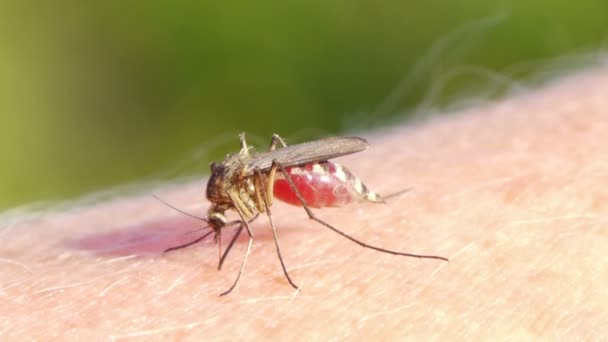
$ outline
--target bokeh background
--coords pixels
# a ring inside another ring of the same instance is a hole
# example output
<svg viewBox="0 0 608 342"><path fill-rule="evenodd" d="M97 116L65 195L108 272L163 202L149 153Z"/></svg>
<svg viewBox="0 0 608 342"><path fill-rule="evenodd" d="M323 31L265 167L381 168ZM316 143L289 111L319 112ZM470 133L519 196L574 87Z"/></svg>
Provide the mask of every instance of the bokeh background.
<svg viewBox="0 0 608 342"><path fill-rule="evenodd" d="M237 149L236 133L246 131L253 143L264 144L275 131L295 142L331 134L381 127L445 108L461 98L490 99L531 83L530 75L537 75L555 60L598 54L605 48L608 29L608 0L418 1L307 0L209 1L28 1L4 0L0 2L0 210L39 200L59 200L120 184L207 172L207 163Z"/></svg>

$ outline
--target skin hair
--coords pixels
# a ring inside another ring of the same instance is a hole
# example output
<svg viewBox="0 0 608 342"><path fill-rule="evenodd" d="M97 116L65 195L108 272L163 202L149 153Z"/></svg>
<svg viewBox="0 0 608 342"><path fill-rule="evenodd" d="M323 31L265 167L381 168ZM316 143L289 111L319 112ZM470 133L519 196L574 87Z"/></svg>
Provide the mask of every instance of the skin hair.
<svg viewBox="0 0 608 342"><path fill-rule="evenodd" d="M606 261L608 245L608 67L603 65L557 80L540 89L450 115L439 116L417 124L363 134L372 144L367 151L338 159L373 190L387 194L407 187L412 190L383 204L362 203L337 209L313 210L320 217L357 238L374 245L406 252L446 256L450 262L385 255L356 245L308 219L302 209L277 202L271 207L287 269L303 291L297 292L286 282L277 258L268 221L262 216L252 226L256 239L241 281L232 294L218 297L234 280L248 239L242 235L220 272L216 271L218 250L211 240L162 256L162 250L196 237L203 223L178 213L151 197L152 193L185 211L203 216L208 205L204 197L204 180L76 208L31 216L28 220L4 221L0 236L0 334L4 340L30 339L97 340L126 337L144 340L259 339L264 338L310 340L345 339L479 339L605 339L608 335L608 301Z"/></svg>

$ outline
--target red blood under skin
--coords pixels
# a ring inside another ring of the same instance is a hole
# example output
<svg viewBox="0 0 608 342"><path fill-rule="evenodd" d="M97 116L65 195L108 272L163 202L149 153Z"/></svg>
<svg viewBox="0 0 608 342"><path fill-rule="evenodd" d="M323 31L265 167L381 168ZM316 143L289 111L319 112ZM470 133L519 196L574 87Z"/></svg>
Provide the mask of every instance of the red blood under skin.
<svg viewBox="0 0 608 342"><path fill-rule="evenodd" d="M309 164L299 167L292 167L286 169L301 194L309 207L315 208L328 207L338 207L353 202L356 198L356 193L352 185L348 181L344 181L335 176L336 164L329 162L317 163L325 168L326 172L317 172L313 171L314 163ZM298 206L302 205L286 179L278 175L274 183L274 197L289 204Z"/></svg>

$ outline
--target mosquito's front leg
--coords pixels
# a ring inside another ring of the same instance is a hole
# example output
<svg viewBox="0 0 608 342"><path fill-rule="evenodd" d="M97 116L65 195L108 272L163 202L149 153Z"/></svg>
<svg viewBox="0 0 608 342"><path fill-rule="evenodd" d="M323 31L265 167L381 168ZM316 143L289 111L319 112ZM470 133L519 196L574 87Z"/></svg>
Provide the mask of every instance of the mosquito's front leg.
<svg viewBox="0 0 608 342"><path fill-rule="evenodd" d="M300 289L292 280L289 275L285 266L279 244L278 237L272 218L271 210L270 209L270 205L268 201L269 195L266 191L264 184L264 178L260 169L256 168L254 171L254 175L258 178L258 184L260 184L260 190L262 193L262 198L264 202L265 211L267 215L270 225L272 229L273 235L278 257L283 270L284 274L288 281L295 289ZM273 164L273 170L277 169ZM270 178L269 181L270 184Z"/></svg>
<svg viewBox="0 0 608 342"><path fill-rule="evenodd" d="M240 220L230 221L226 226L226 227L229 225L240 224L239 227L235 233L226 249L221 256L218 265L218 270L221 270L222 266L224 263L228 255L241 233L244 227L243 222ZM250 219L248 223L252 223L254 220L258 218L259 214L257 214L251 219Z"/></svg>
<svg viewBox="0 0 608 342"><path fill-rule="evenodd" d="M231 287L226 291L219 295L222 296L229 294L236 286L242 274L247 260L250 253L253 241L254 235L245 216L243 212L244 204L239 200L238 195L228 192L228 194L233 203L234 207L240 216L242 224L247 231L249 236L249 240L245 255L244 256L237 277ZM220 258L220 267L222 262Z"/></svg>
<svg viewBox="0 0 608 342"><path fill-rule="evenodd" d="M218 271L221 270L223 264L228 254L232 248L234 244L240 235L244 227L242 221L239 221L240 225L235 234L232 238L229 244L224 252L220 257L218 264Z"/></svg>

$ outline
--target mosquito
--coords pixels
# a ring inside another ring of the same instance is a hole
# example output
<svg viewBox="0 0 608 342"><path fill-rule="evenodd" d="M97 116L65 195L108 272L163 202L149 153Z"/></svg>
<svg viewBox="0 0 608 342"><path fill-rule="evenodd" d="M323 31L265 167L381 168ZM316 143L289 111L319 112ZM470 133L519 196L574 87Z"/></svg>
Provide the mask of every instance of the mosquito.
<svg viewBox="0 0 608 342"><path fill-rule="evenodd" d="M215 239L219 246L219 257L218 270L220 270L227 256L243 230L247 232L249 239L246 251L241 262L239 271L231 287L219 295L227 295L235 289L244 270L254 239L254 234L249 224L261 214L266 214L270 224L278 257L285 277L292 287L299 289L290 276L285 265L270 208L275 198L291 205L301 206L306 212L309 218L362 247L388 254L448 261L446 257L399 252L370 245L349 235L321 219L312 212L311 208L338 207L354 202L386 203L380 195L371 191L345 167L331 161L330 159L363 151L368 147L367 141L358 137L334 137L288 146L279 135L273 134L268 152L256 152L247 144L244 132L239 135L241 150L235 154L228 154L221 163L210 163L211 175L206 188L206 196L211 205L207 213L207 218L200 218L172 207L180 212L204 221L211 230L202 236L188 243L169 248L165 252L184 248L199 242L212 233L215 233ZM239 226L223 254L221 250L221 231L228 226ZM229 221L225 215L228 210L235 210L241 219Z"/></svg>

